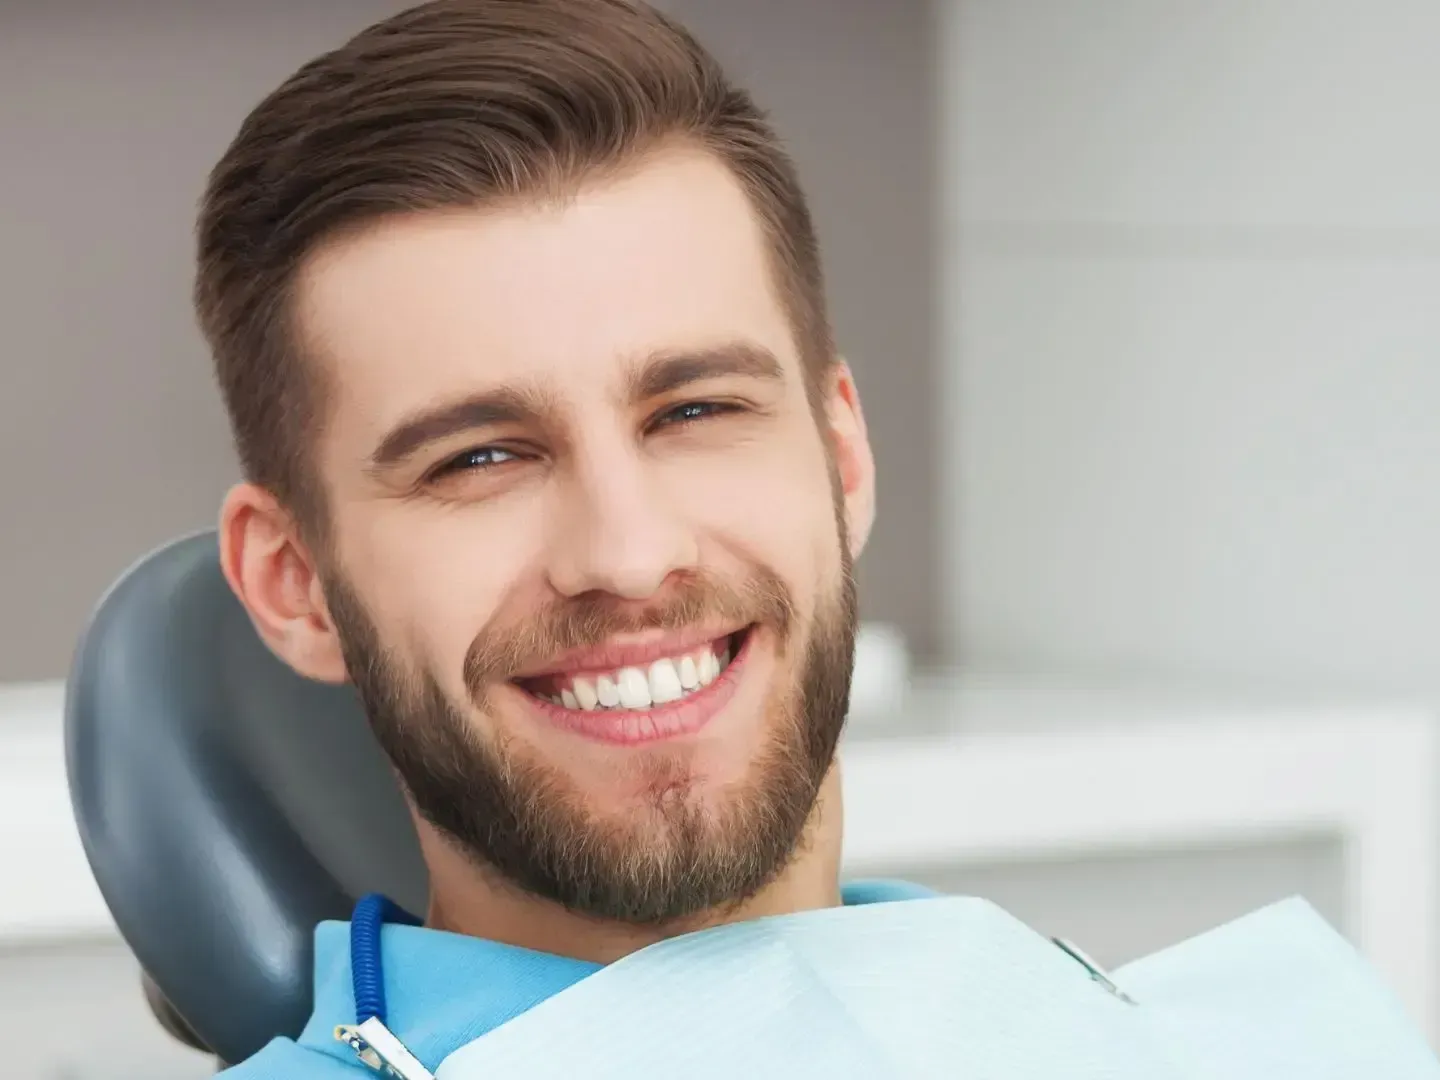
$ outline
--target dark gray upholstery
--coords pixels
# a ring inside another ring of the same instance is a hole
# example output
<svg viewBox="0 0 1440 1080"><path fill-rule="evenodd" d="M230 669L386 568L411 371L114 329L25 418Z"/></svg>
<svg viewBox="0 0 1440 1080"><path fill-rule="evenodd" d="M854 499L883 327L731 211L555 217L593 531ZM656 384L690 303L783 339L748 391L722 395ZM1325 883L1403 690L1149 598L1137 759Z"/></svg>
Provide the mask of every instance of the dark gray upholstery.
<svg viewBox="0 0 1440 1080"><path fill-rule="evenodd" d="M322 919L346 918L356 897L381 890L413 910L423 910L427 883L412 828L386 763L349 688L323 686L299 678L265 648L220 573L216 535L209 532L169 544L132 567L102 600L81 642L70 677L66 715L68 768L74 809L90 863L117 925L162 997L192 1032L224 1061L239 1062L278 1034L298 1034L312 1003L312 930Z"/></svg>

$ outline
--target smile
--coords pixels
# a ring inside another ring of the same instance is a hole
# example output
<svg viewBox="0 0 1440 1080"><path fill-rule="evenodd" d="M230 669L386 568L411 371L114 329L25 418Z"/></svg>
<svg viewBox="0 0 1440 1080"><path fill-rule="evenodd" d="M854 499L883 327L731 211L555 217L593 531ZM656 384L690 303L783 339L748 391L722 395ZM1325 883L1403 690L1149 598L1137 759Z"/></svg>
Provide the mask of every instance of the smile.
<svg viewBox="0 0 1440 1080"><path fill-rule="evenodd" d="M661 655L652 655L664 645L607 650L617 662L603 666L592 661L610 658L597 655L572 668L513 681L547 717L580 734L604 741L631 744L690 733L702 727L732 696L748 650L751 627L734 633Z"/></svg>

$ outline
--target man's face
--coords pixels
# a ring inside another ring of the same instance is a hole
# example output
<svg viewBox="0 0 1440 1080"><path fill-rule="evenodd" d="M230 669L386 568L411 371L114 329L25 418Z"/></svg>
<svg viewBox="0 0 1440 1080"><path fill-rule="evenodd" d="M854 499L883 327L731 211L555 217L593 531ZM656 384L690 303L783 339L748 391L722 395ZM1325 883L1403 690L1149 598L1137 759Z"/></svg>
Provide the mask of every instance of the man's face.
<svg viewBox="0 0 1440 1080"><path fill-rule="evenodd" d="M302 280L299 323L330 378L329 414L316 448L331 515L320 577L348 670L419 814L468 852L528 890L602 917L659 923L751 895L775 877L793 854L833 756L846 706L855 623L844 491L823 416L812 410L798 352L767 261L766 244L742 190L722 165L704 155L674 153L559 204L528 204L400 218L331 246L312 261Z"/></svg>

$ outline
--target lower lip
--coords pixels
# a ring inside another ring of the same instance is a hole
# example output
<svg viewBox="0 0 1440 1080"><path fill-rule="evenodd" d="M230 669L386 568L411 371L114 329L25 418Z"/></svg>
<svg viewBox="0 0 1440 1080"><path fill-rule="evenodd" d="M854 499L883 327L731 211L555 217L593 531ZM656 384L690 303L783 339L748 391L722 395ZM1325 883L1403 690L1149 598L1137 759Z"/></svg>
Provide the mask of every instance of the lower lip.
<svg viewBox="0 0 1440 1080"><path fill-rule="evenodd" d="M739 650L725 670L709 685L677 701L642 710L598 709L592 711L571 709L552 704L522 690L530 705L552 722L570 731L595 741L624 746L635 746L693 734L706 726L733 697L747 661L754 636L753 631L746 634Z"/></svg>

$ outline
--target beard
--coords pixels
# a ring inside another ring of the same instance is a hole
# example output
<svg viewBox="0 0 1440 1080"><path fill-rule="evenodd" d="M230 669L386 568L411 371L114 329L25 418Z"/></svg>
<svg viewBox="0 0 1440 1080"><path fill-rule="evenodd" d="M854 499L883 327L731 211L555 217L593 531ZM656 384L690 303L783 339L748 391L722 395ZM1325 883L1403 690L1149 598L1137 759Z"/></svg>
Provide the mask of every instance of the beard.
<svg viewBox="0 0 1440 1080"><path fill-rule="evenodd" d="M326 576L326 595L349 673L377 738L417 813L470 859L525 891L591 917L653 927L745 902L778 877L800 849L822 783L831 769L847 711L858 615L851 562L841 525L841 574L817 603L803 644L797 641L796 609L784 584L769 571L756 570L738 587L699 572L685 573L663 601L642 611L603 595L587 594L539 611L522 625L486 626L467 652L464 675L472 709L484 715L490 702L486 689L524 665L573 648L599 644L612 634L693 625L706 618L770 630L779 645L778 671L792 673L767 701L764 733L743 780L726 787L721 800L702 800L679 755L645 752L635 759L645 796L622 820L604 820L590 808L560 767L541 761L501 730L487 734L449 699L432 673L416 670L385 644L348 579L333 569Z"/></svg>

